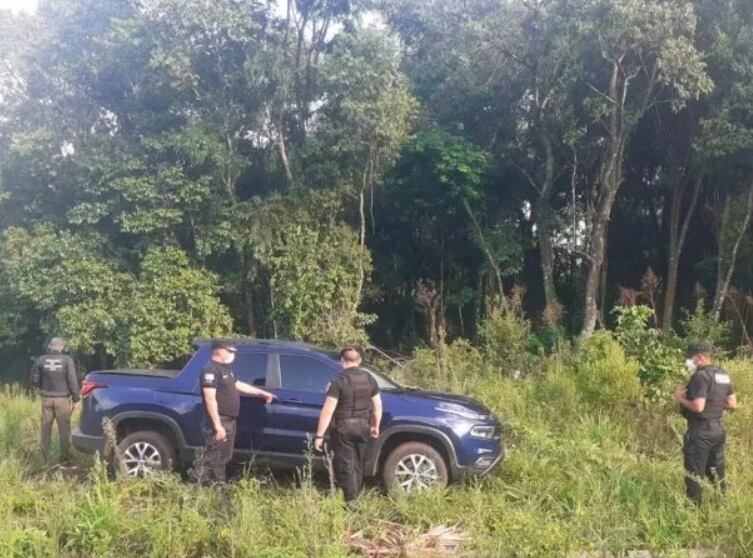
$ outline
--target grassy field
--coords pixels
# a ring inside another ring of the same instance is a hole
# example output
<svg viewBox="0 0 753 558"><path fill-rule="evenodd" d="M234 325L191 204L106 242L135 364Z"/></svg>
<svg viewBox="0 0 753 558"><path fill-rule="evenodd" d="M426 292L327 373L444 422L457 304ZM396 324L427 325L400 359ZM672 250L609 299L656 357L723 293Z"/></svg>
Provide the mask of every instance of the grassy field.
<svg viewBox="0 0 753 558"><path fill-rule="evenodd" d="M345 543L345 533L362 530L368 538L379 538L396 522L415 534L437 525L457 525L468 537L463 549L478 556L565 556L574 551L606 549L618 555L632 549L649 549L671 557L684 548L718 548L730 556L753 556L753 471L751 467L753 371L750 361L725 362L735 381L743 408L727 420L729 436L728 465L731 488L725 499L710 490L700 511L685 501L680 449L684 423L670 401L648 401L635 377L636 366L608 336L598 336L586 345L537 360L535 373L517 380L486 364L476 350L460 342L448 349L440 370L432 352L420 351L410 368L399 374L411 383L471 394L488 404L505 422L509 458L489 477L472 483L406 497L386 497L373 490L352 511L304 472L295 479L273 479L257 474L246 475L226 488L197 488L170 474L146 480L109 481L104 466L82 456L76 457L89 473L82 479L66 480L44 470L37 454L38 402L18 389L6 388L0 394L0 556L240 556L277 557L353 555Z"/></svg>

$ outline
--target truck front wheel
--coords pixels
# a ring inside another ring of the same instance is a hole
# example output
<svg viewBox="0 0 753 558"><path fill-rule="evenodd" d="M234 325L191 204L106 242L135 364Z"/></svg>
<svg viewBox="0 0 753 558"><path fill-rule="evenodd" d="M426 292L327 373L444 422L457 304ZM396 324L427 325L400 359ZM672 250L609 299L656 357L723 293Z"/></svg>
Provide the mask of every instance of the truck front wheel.
<svg viewBox="0 0 753 558"><path fill-rule="evenodd" d="M429 445L421 442L406 442L393 449L386 459L382 471L382 481L387 490L399 489L407 493L417 490L435 487L443 488L447 486L449 479L447 463L439 452Z"/></svg>

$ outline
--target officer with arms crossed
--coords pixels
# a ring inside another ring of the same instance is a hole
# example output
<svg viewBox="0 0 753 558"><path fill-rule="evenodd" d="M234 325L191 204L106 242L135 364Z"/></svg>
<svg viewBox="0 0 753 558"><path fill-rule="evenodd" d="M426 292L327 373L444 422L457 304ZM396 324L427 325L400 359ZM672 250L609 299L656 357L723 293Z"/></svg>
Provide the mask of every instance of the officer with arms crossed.
<svg viewBox="0 0 753 558"><path fill-rule="evenodd" d="M232 457L236 432L236 422L240 409L240 393L261 397L269 404L276 399L275 395L237 380L230 365L234 360L237 350L232 343L225 341L214 341L211 346L212 351L211 360L201 372L200 380L205 411L204 435L206 442L203 454L194 468L194 476L196 481L203 484L211 481L224 482L226 474L226 465Z"/></svg>
<svg viewBox="0 0 753 558"><path fill-rule="evenodd" d="M63 354L66 347L65 340L56 337L49 342L46 354L38 357L31 370L32 383L37 387L42 398L41 427L41 445L44 458L48 458L53 422L57 423L60 440L60 457L61 465L65 466L69 464L69 456L71 425L71 416L76 404L80 399L80 390L74 361L69 355Z"/></svg>
<svg viewBox="0 0 753 558"><path fill-rule="evenodd" d="M350 345L342 349L340 359L344 370L332 380L320 415L314 448L321 453L324 436L331 423L333 427L329 438L334 454L333 463L336 483L343 490L346 503L355 500L361 492L363 484L365 451L368 437L378 438L382 414L382 406L379 387L373 377L367 372L359 368L362 360L360 348Z"/></svg>
<svg viewBox="0 0 753 558"><path fill-rule="evenodd" d="M737 407L737 402L730 376L722 369L711 364L710 347L704 344L695 344L688 347L686 354L686 366L693 374L687 386L681 386L674 392L674 396L688 422L688 429L685 435L683 452L686 477L687 496L700 506L702 495L702 487L700 481L705 477L718 484L724 493L725 487L725 450L726 434L722 420L723 410L734 411Z"/></svg>

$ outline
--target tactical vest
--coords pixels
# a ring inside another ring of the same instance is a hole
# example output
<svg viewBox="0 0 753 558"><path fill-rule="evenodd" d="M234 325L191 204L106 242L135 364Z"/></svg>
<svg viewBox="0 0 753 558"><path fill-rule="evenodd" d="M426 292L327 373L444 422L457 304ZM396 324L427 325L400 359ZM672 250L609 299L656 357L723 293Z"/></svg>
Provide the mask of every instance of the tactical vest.
<svg viewBox="0 0 753 558"><path fill-rule="evenodd" d="M710 375L710 389L707 398L704 410L701 414L703 418L711 420L717 420L722 417L727 397L730 395L731 387L730 379L728 374L719 368L712 366L703 368L703 373ZM720 378L725 383L719 383Z"/></svg>
<svg viewBox="0 0 753 558"><path fill-rule="evenodd" d="M341 387L340 397L334 415L335 419L361 418L366 419L370 419L371 403L371 398L373 390L373 380L368 373L360 369L353 368L346 370L339 375L337 379L340 383Z"/></svg>
<svg viewBox="0 0 753 558"><path fill-rule="evenodd" d="M44 396L66 396L70 395L68 381L68 369L70 356L60 353L49 353L38 358L37 365L39 368L39 385L40 393Z"/></svg>
<svg viewBox="0 0 753 558"><path fill-rule="evenodd" d="M684 414L688 420L690 426L697 426L705 424L709 421L717 421L722 418L727 397L731 394L732 388L731 381L728 374L720 368L713 366L708 366L699 370L698 372L707 376L709 383L709 389L707 394L705 407L703 412L699 414L688 412Z"/></svg>

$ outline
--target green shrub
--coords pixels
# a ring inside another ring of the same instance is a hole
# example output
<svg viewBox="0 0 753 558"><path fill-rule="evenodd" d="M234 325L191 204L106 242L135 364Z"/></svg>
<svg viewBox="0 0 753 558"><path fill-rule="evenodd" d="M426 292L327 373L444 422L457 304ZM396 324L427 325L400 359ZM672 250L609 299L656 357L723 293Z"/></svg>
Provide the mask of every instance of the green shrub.
<svg viewBox="0 0 753 558"><path fill-rule="evenodd" d="M417 349L413 358L402 373L402 379L410 384L417 383L421 386L433 386L452 391L465 391L471 381L487 373L489 367L480 351L464 339L459 339L447 344L442 343L440 349L421 348Z"/></svg>
<svg viewBox="0 0 753 558"><path fill-rule="evenodd" d="M616 337L629 355L639 362L638 376L645 387L650 398L657 400L667 399L672 387L683 380L685 376L681 346L681 341L654 328L649 326L649 321L654 314L653 310L645 306L616 307L614 311L617 317Z"/></svg>
<svg viewBox="0 0 753 558"><path fill-rule="evenodd" d="M33 527L20 527L4 526L0 528L0 556L8 558L40 558L55 555L55 545L44 530Z"/></svg>
<svg viewBox="0 0 753 558"><path fill-rule="evenodd" d="M534 334L530 336L527 342L528 352L535 354L540 354L546 352L556 351L566 344L567 336L564 326L558 324L554 325L545 325L539 329Z"/></svg>
<svg viewBox="0 0 753 558"><path fill-rule="evenodd" d="M516 375L527 373L532 370L533 358L528 351L532 337L530 323L523 315L521 302L512 299L504 301L494 301L489 305L487 317L479 328L479 336L481 344L481 350L489 365L507 374Z"/></svg>
<svg viewBox="0 0 753 558"><path fill-rule="evenodd" d="M709 312L705 309L705 299L699 298L696 304L695 310L691 313L683 308L684 317L681 321L680 328L687 342L705 342L709 344L714 348L720 348L726 345L730 339L732 326L729 322L719 321L715 321Z"/></svg>
<svg viewBox="0 0 753 558"><path fill-rule="evenodd" d="M623 408L639 401L643 395L638 376L639 366L637 362L627 356L622 347L608 331L599 331L581 341L573 355L570 365L575 373L576 381L586 403L598 408Z"/></svg>

